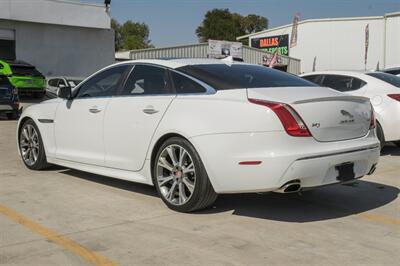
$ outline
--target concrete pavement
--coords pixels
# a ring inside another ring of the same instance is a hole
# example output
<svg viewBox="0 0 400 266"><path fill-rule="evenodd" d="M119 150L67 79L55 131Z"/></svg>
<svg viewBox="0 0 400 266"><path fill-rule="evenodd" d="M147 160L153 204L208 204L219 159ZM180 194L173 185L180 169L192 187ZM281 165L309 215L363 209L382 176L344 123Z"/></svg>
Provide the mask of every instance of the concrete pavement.
<svg viewBox="0 0 400 266"><path fill-rule="evenodd" d="M400 149L393 146L385 148L376 173L348 185L332 186L306 192L301 195L263 194L222 195L210 209L192 214L181 214L167 209L151 187L59 167L40 172L28 170L18 157L15 140L16 121L0 120L0 264L9 265L206 265L397 265L400 260L400 208L398 196L400 183Z"/></svg>

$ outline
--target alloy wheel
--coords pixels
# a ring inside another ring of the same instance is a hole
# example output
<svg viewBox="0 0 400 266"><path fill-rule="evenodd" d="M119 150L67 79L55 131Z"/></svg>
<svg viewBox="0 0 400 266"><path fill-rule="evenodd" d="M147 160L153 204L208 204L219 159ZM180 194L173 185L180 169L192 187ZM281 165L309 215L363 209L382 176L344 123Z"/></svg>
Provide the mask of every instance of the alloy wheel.
<svg viewBox="0 0 400 266"><path fill-rule="evenodd" d="M163 149L158 158L156 172L157 184L162 195L168 202L174 205L183 205L190 199L194 191L196 182L196 172L193 160L188 151L180 145L174 144L168 146Z"/></svg>
<svg viewBox="0 0 400 266"><path fill-rule="evenodd" d="M20 136L20 145L19 143L21 153L24 161L27 165L32 166L37 162L39 156L40 146L39 136L36 130L33 125L29 124L27 124L22 128Z"/></svg>

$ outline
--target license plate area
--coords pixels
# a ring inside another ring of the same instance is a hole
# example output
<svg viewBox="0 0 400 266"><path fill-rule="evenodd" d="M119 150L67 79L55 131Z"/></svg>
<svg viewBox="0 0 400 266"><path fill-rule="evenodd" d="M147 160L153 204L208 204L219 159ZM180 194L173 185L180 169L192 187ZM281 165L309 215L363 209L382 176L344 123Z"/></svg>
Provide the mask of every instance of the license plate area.
<svg viewBox="0 0 400 266"><path fill-rule="evenodd" d="M348 163L345 163L335 166L335 168L338 173L337 177L335 178L339 181L346 181L351 180L355 178L354 167L354 163L350 162L346 162Z"/></svg>

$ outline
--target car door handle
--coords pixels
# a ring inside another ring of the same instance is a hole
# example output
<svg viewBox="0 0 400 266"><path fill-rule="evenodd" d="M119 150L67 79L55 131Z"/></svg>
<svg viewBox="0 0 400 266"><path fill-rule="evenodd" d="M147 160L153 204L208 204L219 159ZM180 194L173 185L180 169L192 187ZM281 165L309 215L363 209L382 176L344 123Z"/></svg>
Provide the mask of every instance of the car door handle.
<svg viewBox="0 0 400 266"><path fill-rule="evenodd" d="M158 110L155 110L154 107L150 106L148 107L147 107L144 109L143 110L144 113L149 114L154 114L158 112Z"/></svg>
<svg viewBox="0 0 400 266"><path fill-rule="evenodd" d="M98 113L102 111L96 107L93 107L89 109L89 112L94 113Z"/></svg>

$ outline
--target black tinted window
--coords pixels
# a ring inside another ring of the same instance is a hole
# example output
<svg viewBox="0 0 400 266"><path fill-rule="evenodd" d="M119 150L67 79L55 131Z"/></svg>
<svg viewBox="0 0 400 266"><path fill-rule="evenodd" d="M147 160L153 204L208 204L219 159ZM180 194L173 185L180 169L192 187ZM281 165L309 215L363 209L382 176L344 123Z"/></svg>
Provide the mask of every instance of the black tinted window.
<svg viewBox="0 0 400 266"><path fill-rule="evenodd" d="M121 95L149 95L166 94L170 94L171 92L168 85L167 78L167 71L162 68L152 66L140 65L136 65L128 78Z"/></svg>
<svg viewBox="0 0 400 266"><path fill-rule="evenodd" d="M362 87L366 84L365 82L357 78L349 76L339 75L325 75L323 82L323 85L342 92L351 91L356 90Z"/></svg>
<svg viewBox="0 0 400 266"><path fill-rule="evenodd" d="M319 85L323 85L322 80L323 82L323 75L312 75L310 76L304 76L303 78L309 81Z"/></svg>
<svg viewBox="0 0 400 266"><path fill-rule="evenodd" d="M208 84L218 90L241 88L279 87L300 86L316 86L314 84L294 75L262 66L243 64L234 64L230 65L224 64L205 64L201 65L193 65L177 68L177 70L194 77Z"/></svg>
<svg viewBox="0 0 400 266"><path fill-rule="evenodd" d="M49 80L48 84L53 87L58 87L60 82L60 79L52 79L50 80Z"/></svg>
<svg viewBox="0 0 400 266"><path fill-rule="evenodd" d="M376 72L372 73L367 73L367 75L372 76L379 79L392 85L400 88L400 77L390 74L379 72Z"/></svg>
<svg viewBox="0 0 400 266"><path fill-rule="evenodd" d="M115 95L116 90L118 87L125 72L129 67L127 64L122 66L112 67L97 74L80 86L79 91L77 97L79 98L102 97Z"/></svg>
<svg viewBox="0 0 400 266"><path fill-rule="evenodd" d="M18 76L37 76L41 77L43 76L35 67L23 66L19 66L11 65L11 70L13 75Z"/></svg>
<svg viewBox="0 0 400 266"><path fill-rule="evenodd" d="M175 89L178 94L193 93L202 93L206 91L201 85L191 79L184 76L175 72L171 72L172 77L174 86Z"/></svg>
<svg viewBox="0 0 400 266"><path fill-rule="evenodd" d="M391 70L387 70L383 71L383 72L395 75L399 75L400 73L400 69L395 69Z"/></svg>

